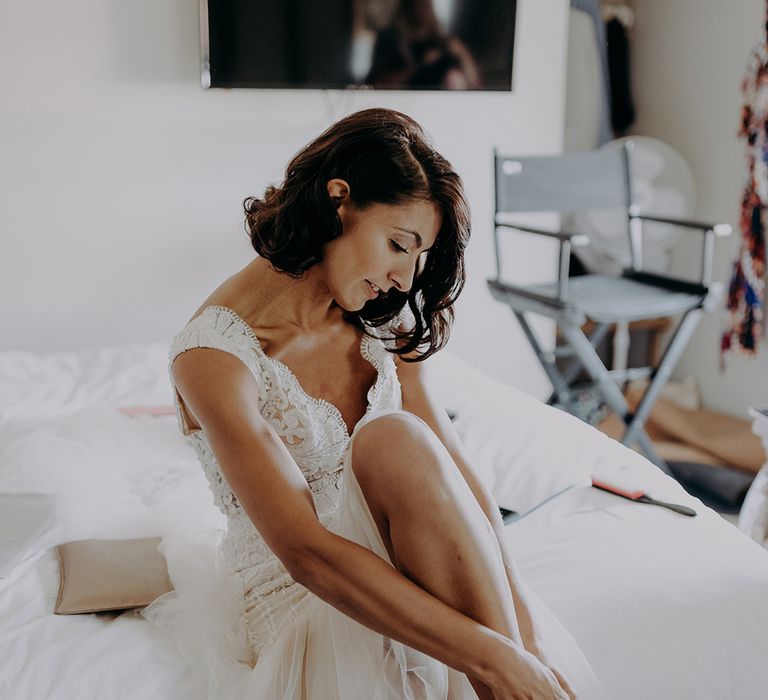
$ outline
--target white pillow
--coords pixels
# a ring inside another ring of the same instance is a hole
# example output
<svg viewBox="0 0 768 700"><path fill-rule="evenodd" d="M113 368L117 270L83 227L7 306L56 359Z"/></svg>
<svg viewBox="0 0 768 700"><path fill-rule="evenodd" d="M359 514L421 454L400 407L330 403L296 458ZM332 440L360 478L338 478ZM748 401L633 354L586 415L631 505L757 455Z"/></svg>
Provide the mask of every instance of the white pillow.
<svg viewBox="0 0 768 700"><path fill-rule="evenodd" d="M76 352L39 353L5 351L0 353L0 424L14 420L37 418L71 412L95 403L105 403L117 406L148 405L168 405L173 402L167 370L168 356L168 345L156 343Z"/></svg>
<svg viewBox="0 0 768 700"><path fill-rule="evenodd" d="M574 417L510 386L495 380L444 349L426 361L426 379L431 394L456 416L454 423L471 464L491 490L498 504L522 513L558 491L579 481L587 483L592 473L605 474L636 475L638 488L653 489L655 495L680 493L676 484L642 456Z"/></svg>
<svg viewBox="0 0 768 700"><path fill-rule="evenodd" d="M153 418L127 418L108 406L93 405L66 415L34 420L16 421L0 426L0 492L52 493L56 499L57 525L39 544L41 550L63 541L97 538L132 538L159 536L225 527L224 516L214 507L212 495L194 452L178 432L175 417Z"/></svg>

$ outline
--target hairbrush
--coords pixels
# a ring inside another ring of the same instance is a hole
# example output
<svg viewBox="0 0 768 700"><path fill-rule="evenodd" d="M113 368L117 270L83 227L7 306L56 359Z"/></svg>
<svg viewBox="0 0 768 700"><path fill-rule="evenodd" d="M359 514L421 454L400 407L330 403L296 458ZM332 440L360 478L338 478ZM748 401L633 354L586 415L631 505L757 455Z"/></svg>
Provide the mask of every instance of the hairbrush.
<svg viewBox="0 0 768 700"><path fill-rule="evenodd" d="M592 486L599 489L609 492L632 501L660 506L684 515L692 517L697 515L696 511L688 507L682 505L664 502L653 498L647 494L643 490L635 489L630 489L616 482L612 483L605 478L592 476Z"/></svg>

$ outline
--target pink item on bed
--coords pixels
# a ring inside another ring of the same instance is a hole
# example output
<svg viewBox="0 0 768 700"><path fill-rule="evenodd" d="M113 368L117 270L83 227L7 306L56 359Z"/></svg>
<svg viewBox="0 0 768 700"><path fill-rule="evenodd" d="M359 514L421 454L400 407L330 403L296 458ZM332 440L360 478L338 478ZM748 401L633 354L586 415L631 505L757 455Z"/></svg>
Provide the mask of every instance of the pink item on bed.
<svg viewBox="0 0 768 700"><path fill-rule="evenodd" d="M121 413L128 416L147 415L157 416L174 415L175 411L174 407L170 405L165 405L161 406L134 406L118 407L117 410Z"/></svg>

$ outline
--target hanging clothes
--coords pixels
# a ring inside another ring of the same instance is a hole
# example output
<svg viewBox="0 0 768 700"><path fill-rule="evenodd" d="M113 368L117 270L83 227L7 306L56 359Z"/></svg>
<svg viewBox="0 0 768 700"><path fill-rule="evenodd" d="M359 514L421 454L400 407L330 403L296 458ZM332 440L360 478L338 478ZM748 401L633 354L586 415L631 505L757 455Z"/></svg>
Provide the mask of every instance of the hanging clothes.
<svg viewBox="0 0 768 700"><path fill-rule="evenodd" d="M635 110L631 95L630 82L630 50L628 32L628 27L617 17L613 17L607 20L605 27L611 96L611 121L614 131L618 134L624 133L635 120Z"/></svg>
<svg viewBox="0 0 768 700"><path fill-rule="evenodd" d="M721 338L721 368L723 370L726 352L734 349L753 354L757 352L759 340L764 330L766 255L765 236L768 193L768 44L765 40L753 50L741 88L744 97L739 135L745 139L748 172L742 197L740 222L741 240L739 255L735 261L728 296L729 325Z"/></svg>

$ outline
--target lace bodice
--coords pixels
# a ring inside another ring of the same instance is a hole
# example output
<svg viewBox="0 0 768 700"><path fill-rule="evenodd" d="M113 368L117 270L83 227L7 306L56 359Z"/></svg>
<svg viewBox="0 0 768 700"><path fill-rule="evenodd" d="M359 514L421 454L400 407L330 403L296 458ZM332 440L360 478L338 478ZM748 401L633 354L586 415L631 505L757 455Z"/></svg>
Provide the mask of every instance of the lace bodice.
<svg viewBox="0 0 768 700"><path fill-rule="evenodd" d="M350 434L339 410L329 402L309 396L286 365L266 354L252 328L232 310L222 306L208 306L174 338L169 357L169 369L175 358L184 351L201 347L218 349L234 355L248 367L259 385L259 411L284 443L307 480L320 521L326 526L330 525L338 508L344 456L350 442ZM242 592L245 619L251 647L257 654L274 640L284 626L289 623L306 590L295 581L268 547L238 502L221 471L203 430L190 428L179 393L174 391L177 416L181 430L191 441L207 478L216 504L227 518L228 530L223 542L223 555L229 572ZM367 394L368 410L403 407L393 358L380 340L364 335L360 347L361 355L377 369L377 379Z"/></svg>

